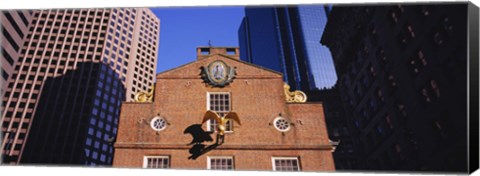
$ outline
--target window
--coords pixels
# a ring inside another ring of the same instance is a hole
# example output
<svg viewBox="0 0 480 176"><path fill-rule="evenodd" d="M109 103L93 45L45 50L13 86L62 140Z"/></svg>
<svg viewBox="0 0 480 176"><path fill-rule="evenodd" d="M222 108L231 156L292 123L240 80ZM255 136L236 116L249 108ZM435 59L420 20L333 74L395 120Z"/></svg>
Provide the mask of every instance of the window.
<svg viewBox="0 0 480 176"><path fill-rule="evenodd" d="M86 144L90 146L92 143L92 139L91 138L87 138L86 143Z"/></svg>
<svg viewBox="0 0 480 176"><path fill-rule="evenodd" d="M275 171L300 171L298 157L272 157L272 163L274 172Z"/></svg>
<svg viewBox="0 0 480 176"><path fill-rule="evenodd" d="M4 80L8 80L9 74L8 73L3 70L5 69L2 69L2 76Z"/></svg>
<svg viewBox="0 0 480 176"><path fill-rule="evenodd" d="M7 53L3 47L1 47L1 52L2 54L9 64L13 66L14 62L14 59L10 56L8 52Z"/></svg>
<svg viewBox="0 0 480 176"><path fill-rule="evenodd" d="M274 121L273 123L275 128L279 131L281 132L285 132L289 130L290 128L290 122L287 118L281 117L277 117Z"/></svg>
<svg viewBox="0 0 480 176"><path fill-rule="evenodd" d="M207 95L207 110L211 110L216 112L219 116L223 117L225 115L229 112L230 112L230 94L227 92L208 92ZM207 122L207 131L216 131L216 124L215 120L211 120ZM226 125L226 132L232 132L233 130L233 123L229 120Z"/></svg>
<svg viewBox="0 0 480 176"><path fill-rule="evenodd" d="M434 94L438 97L440 97L440 90L435 80L431 80L430 83L432 91L436 93Z"/></svg>
<svg viewBox="0 0 480 176"><path fill-rule="evenodd" d="M201 48L201 55L209 55L210 53L210 52L209 48Z"/></svg>
<svg viewBox="0 0 480 176"><path fill-rule="evenodd" d="M143 167L146 168L168 168L170 167L169 156L145 156L144 159L144 163Z"/></svg>
<svg viewBox="0 0 480 176"><path fill-rule="evenodd" d="M161 131L165 129L167 125L167 124L166 120L160 117L156 117L154 118L153 118L150 124L153 130L157 131Z"/></svg>
<svg viewBox="0 0 480 176"><path fill-rule="evenodd" d="M216 156L212 157L209 157L207 158L208 162L207 169L216 170L233 170L234 168L233 157L229 156L223 157L225 156Z"/></svg>
<svg viewBox="0 0 480 176"><path fill-rule="evenodd" d="M11 44L13 48L17 51L19 50L19 47L13 38L8 32L7 30L3 30L2 32L5 37L10 44Z"/></svg>
<svg viewBox="0 0 480 176"><path fill-rule="evenodd" d="M24 34L20 28L11 15L10 12L7 11L3 13L4 15L10 23L11 25L19 35L21 39L22 37L23 39ZM18 50L17 48L16 50Z"/></svg>
<svg viewBox="0 0 480 176"><path fill-rule="evenodd" d="M227 48L226 51L227 49L227 54L230 55L235 55L236 53L236 52L235 48Z"/></svg>

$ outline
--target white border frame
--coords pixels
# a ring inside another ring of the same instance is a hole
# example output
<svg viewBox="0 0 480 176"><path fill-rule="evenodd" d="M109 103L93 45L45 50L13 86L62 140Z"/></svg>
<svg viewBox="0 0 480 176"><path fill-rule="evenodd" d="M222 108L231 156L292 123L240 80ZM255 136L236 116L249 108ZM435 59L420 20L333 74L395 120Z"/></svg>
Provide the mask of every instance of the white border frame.
<svg viewBox="0 0 480 176"><path fill-rule="evenodd" d="M276 168L275 164L275 160L289 159L289 160L293 159L297 160L298 167L298 171L294 171L297 172L298 172L302 171L299 157L297 156L292 156L290 157L271 157L272 165L272 169L273 171L277 171Z"/></svg>
<svg viewBox="0 0 480 176"><path fill-rule="evenodd" d="M232 170L235 170L235 161L233 156L207 156L207 169L210 170L211 170L211 159L231 159L232 161Z"/></svg>
<svg viewBox="0 0 480 176"><path fill-rule="evenodd" d="M275 118L272 123L273 123L274 128L279 131L281 132L285 132L289 131L292 127L292 125L290 119L289 119L285 117L279 116ZM279 129L276 125L276 121L281 120L279 119L283 119L286 120L289 124L288 128L284 130Z"/></svg>
<svg viewBox="0 0 480 176"><path fill-rule="evenodd" d="M151 121L150 119L150 126L153 130L158 132L161 131L165 130L166 129L168 125L166 119L159 116L155 116L154 119L153 117ZM163 128L159 129L154 128L153 124L155 120L156 120L158 119L163 119L165 122L165 126Z"/></svg>
<svg viewBox="0 0 480 176"><path fill-rule="evenodd" d="M148 164L148 159L151 158L157 158L168 159L168 168L172 167L171 166L171 162L170 157L169 155L145 155L143 161L143 168L147 168ZM150 168L153 169L166 169L164 168Z"/></svg>
<svg viewBox="0 0 480 176"><path fill-rule="evenodd" d="M229 96L229 102L230 112L232 109L232 97L231 92L207 92L206 97L206 110L211 110L209 109L210 105L210 95L213 94L228 94ZM217 132L217 130L215 129L210 129L210 120L208 120L206 124L207 126L207 130L205 131L212 132ZM234 128L232 123L231 130L232 131L225 131L225 133L232 133L235 131L233 130Z"/></svg>

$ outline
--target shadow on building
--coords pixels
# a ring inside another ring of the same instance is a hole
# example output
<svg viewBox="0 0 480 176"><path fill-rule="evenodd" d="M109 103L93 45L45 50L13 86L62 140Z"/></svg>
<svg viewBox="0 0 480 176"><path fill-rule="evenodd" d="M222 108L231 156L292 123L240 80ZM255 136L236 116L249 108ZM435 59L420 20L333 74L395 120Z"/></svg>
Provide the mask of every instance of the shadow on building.
<svg viewBox="0 0 480 176"><path fill-rule="evenodd" d="M325 120L327 125L328 135L332 143L336 146L332 154L335 164L335 168L338 170L350 170L356 167L357 164L355 160L357 156L354 150L353 143L352 135L350 131L351 127L345 112L342 101L340 101L341 97L338 89L336 86L328 89L318 90L310 90L305 92L308 96L308 100L314 102L322 102L324 108Z"/></svg>
<svg viewBox="0 0 480 176"><path fill-rule="evenodd" d="M21 160L21 164L74 165L111 165L113 154L113 142L116 137L120 107L120 103L124 98L124 87L119 79L117 74L107 65L100 63L84 62L75 64L77 69L68 71L63 75L56 77L48 77L44 82L40 98L37 104L36 110Z"/></svg>
<svg viewBox="0 0 480 176"><path fill-rule="evenodd" d="M194 160L200 156L214 149L218 146L220 145L218 141L218 133L217 135L217 139L214 144L207 146L202 143L207 142L213 142L213 138L209 135L213 134L213 132L208 132L204 131L201 124L193 124L186 128L184 131L185 135L187 133L192 135L192 142L186 145L191 145L193 146L189 149L189 153L192 154L188 159L192 159Z"/></svg>
<svg viewBox="0 0 480 176"><path fill-rule="evenodd" d="M467 3L453 3L437 5L408 5L333 7L321 42L330 48L338 75L337 87L340 95L339 99L343 104L354 151L356 166L350 169L367 170L391 170L445 172L467 172L467 165L467 51Z"/></svg>

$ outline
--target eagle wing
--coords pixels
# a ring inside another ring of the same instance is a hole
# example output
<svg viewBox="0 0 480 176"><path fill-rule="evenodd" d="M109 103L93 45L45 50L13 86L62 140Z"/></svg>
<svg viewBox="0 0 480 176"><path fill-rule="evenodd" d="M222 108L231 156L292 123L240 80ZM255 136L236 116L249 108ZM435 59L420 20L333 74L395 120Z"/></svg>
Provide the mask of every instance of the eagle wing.
<svg viewBox="0 0 480 176"><path fill-rule="evenodd" d="M229 112L225 117L225 119L231 119L235 121L240 125L241 125L240 119L239 118L237 114L238 113L233 112Z"/></svg>
<svg viewBox="0 0 480 176"><path fill-rule="evenodd" d="M202 121L202 124L206 122L207 120L212 119L218 122L222 121L221 120L217 113L213 111L208 110L205 114Z"/></svg>

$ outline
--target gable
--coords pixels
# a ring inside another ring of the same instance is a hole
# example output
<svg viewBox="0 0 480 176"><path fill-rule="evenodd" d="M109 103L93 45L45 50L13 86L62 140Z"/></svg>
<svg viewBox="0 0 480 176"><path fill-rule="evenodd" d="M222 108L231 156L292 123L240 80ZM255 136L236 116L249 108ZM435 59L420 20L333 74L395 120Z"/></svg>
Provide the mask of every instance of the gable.
<svg viewBox="0 0 480 176"><path fill-rule="evenodd" d="M282 78L282 74L278 72L265 68L242 61L237 59L231 58L225 55L221 54L215 54L203 59L192 62L164 72L157 74L157 79L172 79L179 78L177 79L188 78L201 78L201 68L206 67L211 63L215 61L220 60L230 67L235 68L236 72L236 78L247 78L251 79L260 78Z"/></svg>

